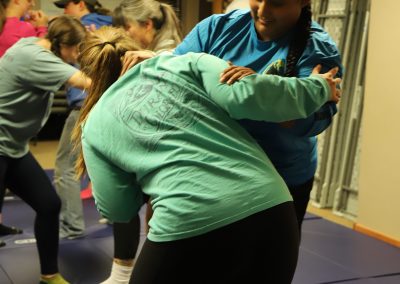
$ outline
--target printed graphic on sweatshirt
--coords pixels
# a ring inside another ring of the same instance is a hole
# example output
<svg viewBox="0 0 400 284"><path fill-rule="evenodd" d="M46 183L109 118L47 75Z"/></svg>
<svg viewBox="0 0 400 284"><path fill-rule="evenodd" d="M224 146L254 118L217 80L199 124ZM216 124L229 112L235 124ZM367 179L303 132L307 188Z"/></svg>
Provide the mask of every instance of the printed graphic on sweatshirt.
<svg viewBox="0 0 400 284"><path fill-rule="evenodd" d="M174 132L178 132L195 124L199 119L198 110L204 107L200 105L201 97L193 92L185 81L167 72L163 72L156 77L152 77L148 75L140 77L132 81L132 87L125 92L127 93L121 95L124 99L119 101L119 105L115 108L114 115L120 119L133 133L140 140L141 144L145 143L147 148L154 149L157 145L159 140L165 136Z"/></svg>

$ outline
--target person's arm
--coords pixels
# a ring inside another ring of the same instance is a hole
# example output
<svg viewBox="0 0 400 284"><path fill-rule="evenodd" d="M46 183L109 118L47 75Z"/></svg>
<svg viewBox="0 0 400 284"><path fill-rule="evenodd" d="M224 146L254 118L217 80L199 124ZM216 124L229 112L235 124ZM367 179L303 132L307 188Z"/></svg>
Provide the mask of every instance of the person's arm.
<svg viewBox="0 0 400 284"><path fill-rule="evenodd" d="M227 111L232 118L237 119L245 119L260 120L272 122L280 122L295 119L304 118L310 115L318 109L331 98L332 93L331 89L326 80L319 76L312 76L308 78L301 79L295 78L285 78L280 76L268 75L250 75L231 85L220 83L220 74L229 66L226 62L213 56L202 54L197 61L198 74L206 92L214 102Z"/></svg>
<svg viewBox="0 0 400 284"><path fill-rule="evenodd" d="M16 38L21 39L21 38L32 37L37 36L37 33L35 27L29 22L20 21L15 33Z"/></svg>
<svg viewBox="0 0 400 284"><path fill-rule="evenodd" d="M314 66L317 64L322 64L322 73L334 67L338 66L339 70L336 76L341 79L343 75L343 69L340 54L336 46L327 34L318 35L321 33L317 33L311 40L307 49L299 60L297 70L298 77L304 78L310 75ZM319 135L331 125L334 116L337 112L337 105L332 102L328 102L319 109L317 111L306 118L293 121L288 124L283 124L283 127L286 127L288 131L298 136L311 137Z"/></svg>
<svg viewBox="0 0 400 284"><path fill-rule="evenodd" d="M29 84L33 87L46 91L54 92L60 89L62 85L68 83L75 87L82 89L89 88L91 80L84 76L82 72L77 69L73 66L64 62L58 57L46 50L38 48L33 54L24 51L19 55L25 59L25 72L21 75L21 79Z"/></svg>
<svg viewBox="0 0 400 284"><path fill-rule="evenodd" d="M308 117L303 119L293 120L281 122L281 126L288 129L291 132L299 136L315 136L319 134L325 130L331 124L333 117L337 112L337 108L336 106L337 102L329 101L314 113ZM256 72L250 68L232 65L225 70L221 75L221 82L225 82L228 84L232 84L237 81L247 76L252 74L256 74ZM312 70L307 70L308 77L312 72ZM325 67L324 73L328 71Z"/></svg>
<svg viewBox="0 0 400 284"><path fill-rule="evenodd" d="M290 126L286 128L291 132L300 136L311 137L316 136L320 134L328 128L331 124L334 116L337 112L337 104L333 102L328 102L323 105L315 112L306 118L304 119L299 119L288 124ZM309 66L300 76L305 77L306 75L311 73ZM323 66L323 72L329 69L333 65L327 65L326 62ZM337 76L341 79L341 69ZM281 126L285 127L285 123ZM340 62L337 63L340 64Z"/></svg>
<svg viewBox="0 0 400 284"><path fill-rule="evenodd" d="M73 87L84 90L89 88L91 84L91 79L88 77L82 72L78 70L67 80L67 82L68 84Z"/></svg>
<svg viewBox="0 0 400 284"><path fill-rule="evenodd" d="M39 10L35 11L30 11L29 15L30 17L29 21L35 28L37 38L38 37L44 38L48 31L47 25L48 27L48 21L49 21L47 16L43 11Z"/></svg>
<svg viewBox="0 0 400 284"><path fill-rule="evenodd" d="M86 141L83 134L82 143L84 157L90 179L92 183L92 189L98 211L107 219L114 222L129 222L138 212L143 202L142 192L136 181L135 175L127 172L113 164L108 157L106 157Z"/></svg>
<svg viewBox="0 0 400 284"><path fill-rule="evenodd" d="M126 72L137 64L141 62L146 59L152 58L152 57L156 56L156 53L152 51L148 50L142 50L138 51L127 51L124 56L123 58L122 67L121 71L120 76L123 76Z"/></svg>

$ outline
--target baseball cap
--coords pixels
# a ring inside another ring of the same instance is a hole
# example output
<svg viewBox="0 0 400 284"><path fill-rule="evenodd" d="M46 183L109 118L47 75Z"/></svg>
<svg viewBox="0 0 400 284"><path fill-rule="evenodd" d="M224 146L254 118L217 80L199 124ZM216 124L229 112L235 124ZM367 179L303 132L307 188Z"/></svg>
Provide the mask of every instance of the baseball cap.
<svg viewBox="0 0 400 284"><path fill-rule="evenodd" d="M59 0L54 2L55 6L57 6L59 8L65 8L66 5L70 2L72 2L72 0ZM95 6L97 2L97 0L82 0L85 2L91 5Z"/></svg>

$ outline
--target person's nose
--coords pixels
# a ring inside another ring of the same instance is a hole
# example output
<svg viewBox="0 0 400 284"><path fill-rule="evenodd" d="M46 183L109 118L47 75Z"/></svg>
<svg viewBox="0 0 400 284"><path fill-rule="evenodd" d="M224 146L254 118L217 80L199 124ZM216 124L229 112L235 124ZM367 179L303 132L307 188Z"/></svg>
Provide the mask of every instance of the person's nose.
<svg viewBox="0 0 400 284"><path fill-rule="evenodd" d="M260 3L257 13L259 18L265 19L268 18L271 13L271 7L267 0L265 0Z"/></svg>

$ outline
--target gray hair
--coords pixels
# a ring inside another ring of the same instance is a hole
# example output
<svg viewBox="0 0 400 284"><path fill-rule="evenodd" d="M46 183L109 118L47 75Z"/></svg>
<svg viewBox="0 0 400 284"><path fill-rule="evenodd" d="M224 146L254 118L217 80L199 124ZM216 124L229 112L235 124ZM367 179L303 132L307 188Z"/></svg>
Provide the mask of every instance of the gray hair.
<svg viewBox="0 0 400 284"><path fill-rule="evenodd" d="M178 18L172 6L168 4L163 3L153 0L123 0L118 7L115 8L113 16L113 24L116 26L121 26L126 27L131 22L137 22L140 24L144 24L147 20L151 19L156 30L156 36L148 48L154 51L157 51L175 48L182 40L182 34Z"/></svg>

